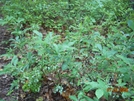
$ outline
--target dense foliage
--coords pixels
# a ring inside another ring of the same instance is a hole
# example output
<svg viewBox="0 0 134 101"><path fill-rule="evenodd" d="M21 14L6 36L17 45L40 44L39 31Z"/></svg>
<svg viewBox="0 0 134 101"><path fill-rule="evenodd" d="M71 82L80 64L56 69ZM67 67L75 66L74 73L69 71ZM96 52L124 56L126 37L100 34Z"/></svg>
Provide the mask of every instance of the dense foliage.
<svg viewBox="0 0 134 101"><path fill-rule="evenodd" d="M70 94L69 98L74 101L99 101L101 98L113 101L118 98L123 99L127 101L134 100L134 33L134 12L132 9L128 0L21 0L12 0L4 1L1 2L3 3L2 12L4 17L0 21L0 25L7 25L14 37L11 41L11 47L6 54L1 56L5 58L11 59L11 62L5 66L4 70L0 72L2 74L11 74L15 79L12 84L10 93L13 89L18 89L21 85L24 92L40 92L40 89L45 79L51 78L55 85L53 91L62 94L63 90L63 85L69 86L73 90ZM127 88L128 91L119 92L109 91L108 92L108 88L115 88ZM92 97L87 94L91 91L95 91L95 96ZM63 83L64 80L67 83Z"/></svg>

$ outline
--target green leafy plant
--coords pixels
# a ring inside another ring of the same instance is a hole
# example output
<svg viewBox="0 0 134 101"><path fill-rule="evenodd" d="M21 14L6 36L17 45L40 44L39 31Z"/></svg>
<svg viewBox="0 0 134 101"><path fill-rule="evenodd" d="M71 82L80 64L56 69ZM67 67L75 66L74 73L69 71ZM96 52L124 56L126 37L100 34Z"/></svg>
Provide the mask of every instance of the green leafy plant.
<svg viewBox="0 0 134 101"><path fill-rule="evenodd" d="M67 0L63 1L33 0L24 1L16 0L4 1L5 4L2 9L3 15L4 13L4 18L0 20L0 24L3 25L7 24L12 32L11 33L14 37L11 41L11 47L8 53L2 56L8 57L12 61L7 65L5 66L3 71L1 71L1 74L10 74L17 80L14 80L11 86L11 92L13 91L14 87L19 88L20 84L22 85L22 89L26 92L40 92L40 89L45 78L52 74L56 76L54 82L56 86L53 92L59 92L62 96L63 90L63 86L62 79L66 79L67 83L73 88L77 90L74 94L70 94L70 99L74 101L98 101L102 99L108 99L114 100L120 97L127 100L133 99L134 79L134 62L133 64L134 56L134 50L133 46L134 38L134 24L133 20L131 16L133 15L132 10L128 8L129 4L127 0L119 0L115 1L107 0L93 0L95 1L88 0L80 1L82 0L72 1ZM120 92L115 95L114 92L108 92L107 89L114 86L118 88L119 87L124 87L128 88L128 92ZM42 33L41 28L47 32ZM126 15L130 13L130 17ZM93 98L90 95L94 94ZM109 81L112 79L114 81Z"/></svg>

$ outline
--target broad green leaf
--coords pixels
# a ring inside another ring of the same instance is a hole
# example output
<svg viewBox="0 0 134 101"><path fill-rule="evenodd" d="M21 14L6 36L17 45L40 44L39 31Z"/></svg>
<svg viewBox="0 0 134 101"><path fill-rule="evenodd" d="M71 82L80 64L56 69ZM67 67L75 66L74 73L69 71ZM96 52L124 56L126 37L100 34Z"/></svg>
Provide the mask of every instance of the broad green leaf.
<svg viewBox="0 0 134 101"><path fill-rule="evenodd" d="M91 89L91 86L89 85L87 86L83 89L86 93L87 92Z"/></svg>
<svg viewBox="0 0 134 101"><path fill-rule="evenodd" d="M126 85L126 83L121 81L123 80L121 79L120 78L117 82L119 83L115 85L122 87Z"/></svg>
<svg viewBox="0 0 134 101"><path fill-rule="evenodd" d="M123 92L122 95L123 98L130 98L132 96L130 92Z"/></svg>
<svg viewBox="0 0 134 101"><path fill-rule="evenodd" d="M68 65L65 61L65 63L63 63L62 68L62 70L64 70L68 69Z"/></svg>
<svg viewBox="0 0 134 101"><path fill-rule="evenodd" d="M106 83L100 79L98 79L97 82L99 83L99 87L103 89L106 89L107 87Z"/></svg>
<svg viewBox="0 0 134 101"><path fill-rule="evenodd" d="M92 89L98 88L99 86L99 84L98 83L93 81L94 82L90 82L91 88Z"/></svg>
<svg viewBox="0 0 134 101"><path fill-rule="evenodd" d="M68 97L70 98L70 99L74 101L78 101L77 97L74 95L72 95Z"/></svg>
<svg viewBox="0 0 134 101"><path fill-rule="evenodd" d="M100 33L98 32L94 32L93 36L94 34L95 38L96 36L100 36Z"/></svg>
<svg viewBox="0 0 134 101"><path fill-rule="evenodd" d="M100 44L95 44L95 48L96 46L101 52L102 50L102 45Z"/></svg>
<svg viewBox="0 0 134 101"><path fill-rule="evenodd" d="M121 55L116 55L117 57L123 60L126 64L130 65L130 63L131 59L129 59Z"/></svg>
<svg viewBox="0 0 134 101"><path fill-rule="evenodd" d="M113 50L108 50L104 48L102 52L102 53L105 57L109 58L115 55L117 52Z"/></svg>
<svg viewBox="0 0 134 101"><path fill-rule="evenodd" d="M103 95L104 93L102 89L97 89L95 93L95 94L99 100Z"/></svg>
<svg viewBox="0 0 134 101"><path fill-rule="evenodd" d="M122 73L126 73L130 71L129 70L127 67L120 67L122 68L119 68L116 70Z"/></svg>
<svg viewBox="0 0 134 101"><path fill-rule="evenodd" d="M78 95L78 99L79 99L83 98L84 94L84 92L80 91Z"/></svg>
<svg viewBox="0 0 134 101"><path fill-rule="evenodd" d="M7 22L2 19L0 19L0 25L2 25L2 26L6 24Z"/></svg>
<svg viewBox="0 0 134 101"><path fill-rule="evenodd" d="M42 33L36 30L32 31L38 36L41 38L43 37Z"/></svg>
<svg viewBox="0 0 134 101"><path fill-rule="evenodd" d="M134 22L132 20L128 20L127 22L129 27L134 31Z"/></svg>

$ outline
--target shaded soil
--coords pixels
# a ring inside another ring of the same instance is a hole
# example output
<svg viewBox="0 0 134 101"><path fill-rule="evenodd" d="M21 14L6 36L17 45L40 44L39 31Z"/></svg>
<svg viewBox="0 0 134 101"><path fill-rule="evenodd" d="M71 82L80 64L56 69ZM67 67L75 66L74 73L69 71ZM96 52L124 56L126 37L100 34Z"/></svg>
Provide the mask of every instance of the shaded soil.
<svg viewBox="0 0 134 101"><path fill-rule="evenodd" d="M8 96L9 95L7 95L11 85L11 83L13 79L11 76L7 75L0 75L0 101L2 100L3 101L15 101L16 98L13 97L17 95L17 92L14 93ZM0 55L5 54L7 49L9 48L9 40L11 36L7 30L5 29L8 27L4 26L0 26ZM0 70L2 70L5 64L6 64L10 61L4 60L1 56L0 58ZM1 13L0 15L0 19L2 17Z"/></svg>

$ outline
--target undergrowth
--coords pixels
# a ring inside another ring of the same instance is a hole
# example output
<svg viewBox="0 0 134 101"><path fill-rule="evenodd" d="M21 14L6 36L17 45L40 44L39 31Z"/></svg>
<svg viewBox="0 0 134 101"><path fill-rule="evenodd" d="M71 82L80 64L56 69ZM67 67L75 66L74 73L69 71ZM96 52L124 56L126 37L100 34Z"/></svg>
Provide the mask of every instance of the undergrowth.
<svg viewBox="0 0 134 101"><path fill-rule="evenodd" d="M14 36L14 38L10 39L11 43L11 47L6 54L0 56L11 60L11 62L4 67L0 74L8 74L12 75L15 79L12 84L10 92L11 94L14 89L19 89L20 85L25 92L40 92L42 84L47 79L52 81L54 85L53 92L59 92L63 96L63 85L66 85L71 90L65 92L68 93L65 97L74 101L99 101L104 100L113 101L117 99L121 99L127 101L134 100L134 61L134 26L133 11L130 7L129 1L125 0L117 0L113 1L109 0L83 0L85 1L77 0L73 1L67 0L50 1L46 0L22 0L24 1L16 0L3 1L2 11L4 18L0 20L0 25L7 25L9 29Z"/></svg>

